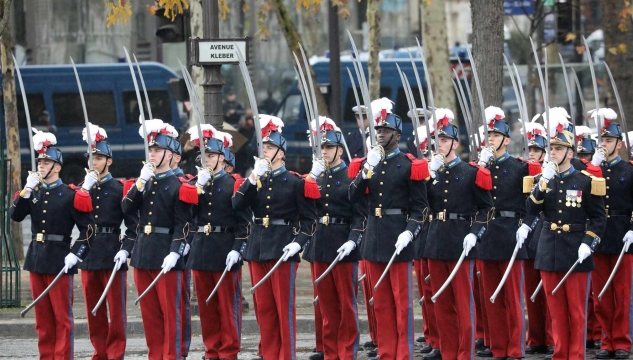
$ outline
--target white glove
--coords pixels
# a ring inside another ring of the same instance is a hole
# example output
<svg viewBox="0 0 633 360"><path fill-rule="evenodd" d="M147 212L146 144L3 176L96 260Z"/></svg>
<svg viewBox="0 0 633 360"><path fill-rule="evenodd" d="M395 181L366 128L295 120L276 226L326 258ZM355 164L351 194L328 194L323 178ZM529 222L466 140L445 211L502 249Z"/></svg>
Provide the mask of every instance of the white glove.
<svg viewBox="0 0 633 360"><path fill-rule="evenodd" d="M463 248L466 252L466 256L467 256L472 248L476 245L477 239L476 235L472 233L469 233L464 239L463 244Z"/></svg>
<svg viewBox="0 0 633 360"><path fill-rule="evenodd" d="M116 270L118 271L121 268L122 264L126 262L129 255L127 251L125 250L119 250L115 256L114 258L114 262L116 262L118 261Z"/></svg>
<svg viewBox="0 0 633 360"><path fill-rule="evenodd" d="M494 152L492 148L488 147L484 147L480 152L479 161L481 163L487 164L490 160L490 159L494 157Z"/></svg>
<svg viewBox="0 0 633 360"><path fill-rule="evenodd" d="M523 245L529 234L532 229L527 225L526 224L522 224L520 228L517 230L516 235L516 240L518 244L519 242L519 247L520 249Z"/></svg>
<svg viewBox="0 0 633 360"><path fill-rule="evenodd" d="M580 263L581 263L588 257L592 254L592 252L590 248L587 244L583 243L582 243L579 248L578 251L578 258Z"/></svg>
<svg viewBox="0 0 633 360"><path fill-rule="evenodd" d="M64 261L65 265L63 269L65 274L66 273L67 273L69 269L70 269L77 264L77 263L80 259L75 254L71 253L70 253L65 257Z"/></svg>
<svg viewBox="0 0 633 360"><path fill-rule="evenodd" d="M26 180L26 183L25 188L31 191L41 182L41 176L39 172L35 171L29 174Z"/></svg>
<svg viewBox="0 0 633 360"><path fill-rule="evenodd" d="M633 231L628 231L625 235L623 239L623 241L625 248L625 252L628 252L629 247L633 242Z"/></svg>
<svg viewBox="0 0 633 360"><path fill-rule="evenodd" d="M593 156L591 161L592 165L596 166L600 166L605 160L606 162L606 157L605 152L603 148L597 148Z"/></svg>
<svg viewBox="0 0 633 360"><path fill-rule="evenodd" d="M353 240L349 240L343 244L337 251L341 256L340 260L341 259L346 256L347 256L355 249L356 245L356 244Z"/></svg>
<svg viewBox="0 0 633 360"><path fill-rule="evenodd" d="M185 247L183 251L183 256L186 256L189 252L191 248L189 244L187 243L185 246Z"/></svg>
<svg viewBox="0 0 633 360"><path fill-rule="evenodd" d="M206 185L206 184L211 178L211 173L209 169L207 168L198 168L197 181L197 185L202 188Z"/></svg>
<svg viewBox="0 0 633 360"><path fill-rule="evenodd" d="M376 166L380 162L382 158L382 154L379 147L377 146L368 151L366 161L368 165L372 168Z"/></svg>
<svg viewBox="0 0 633 360"><path fill-rule="evenodd" d="M151 177L155 175L155 167L153 163L149 162L147 162L143 167L140 174L139 179L142 183L146 183Z"/></svg>
<svg viewBox="0 0 633 360"><path fill-rule="evenodd" d="M431 159L429 166L430 171L435 172L445 165L445 157L440 154L435 154Z"/></svg>
<svg viewBox="0 0 633 360"><path fill-rule="evenodd" d="M325 160L321 159L313 159L313 163L312 168L310 171L310 175L313 179L317 179L325 170Z"/></svg>
<svg viewBox="0 0 633 360"><path fill-rule="evenodd" d="M98 173L94 170L91 170L86 173L82 187L84 190L88 191L99 181L99 177Z"/></svg>
<svg viewBox="0 0 633 360"><path fill-rule="evenodd" d="M287 261L288 259L292 257L296 254L301 250L301 246L298 243L294 242L289 243L291 244L286 245L283 249L284 253L286 254L282 257L283 261Z"/></svg>
<svg viewBox="0 0 633 360"><path fill-rule="evenodd" d="M266 159L255 158L255 162L252 173L257 177L259 177L263 175L270 170L270 164L268 160Z"/></svg>
<svg viewBox="0 0 633 360"><path fill-rule="evenodd" d="M555 176L557 172L557 167L555 163L551 161L550 161L543 163L542 169L542 173L541 178L547 182Z"/></svg>
<svg viewBox="0 0 633 360"><path fill-rule="evenodd" d="M169 271L175 266L177 262L180 257L180 255L174 252L170 252L164 259L163 263L161 266L162 270L163 268L163 273L167 273Z"/></svg>
<svg viewBox="0 0 633 360"><path fill-rule="evenodd" d="M226 264L227 268L231 268L234 264L238 263L241 258L241 254L238 251L232 250L228 253L226 260Z"/></svg>
<svg viewBox="0 0 633 360"><path fill-rule="evenodd" d="M399 235L397 241L395 245L396 249L396 254L398 254L399 255L402 250L411 242L413 238L413 234L410 231L406 230Z"/></svg>

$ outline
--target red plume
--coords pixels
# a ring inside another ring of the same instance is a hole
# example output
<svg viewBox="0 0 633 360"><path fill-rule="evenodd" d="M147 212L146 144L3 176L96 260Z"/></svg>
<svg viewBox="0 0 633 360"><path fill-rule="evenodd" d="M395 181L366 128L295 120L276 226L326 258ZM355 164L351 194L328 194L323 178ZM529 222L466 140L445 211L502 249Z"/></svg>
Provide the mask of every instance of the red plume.
<svg viewBox="0 0 633 360"><path fill-rule="evenodd" d="M270 135L270 133L275 132L279 129L278 128L272 121L269 121L267 125L262 128L262 137L266 137Z"/></svg>

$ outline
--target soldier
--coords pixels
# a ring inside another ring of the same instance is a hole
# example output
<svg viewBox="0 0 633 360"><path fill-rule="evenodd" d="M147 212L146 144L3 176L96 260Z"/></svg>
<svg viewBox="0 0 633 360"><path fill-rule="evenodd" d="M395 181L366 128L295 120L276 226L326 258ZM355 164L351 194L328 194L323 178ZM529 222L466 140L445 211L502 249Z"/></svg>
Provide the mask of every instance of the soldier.
<svg viewBox="0 0 633 360"><path fill-rule="evenodd" d="M126 346L126 330L127 258L129 254L121 249L121 222L125 222L126 229L125 238L135 239L138 219L135 215L129 216L124 214L121 205L124 187L122 182L113 179L108 169L114 161L105 130L90 123L91 146L93 167L98 175L98 180L89 190L93 205L93 214L95 221L95 240L91 243L94 251L77 267L81 270L81 278L87 314L89 337L95 350L91 359L123 359ZM94 317L90 312L99 300L112 273L112 264L114 258L117 273L107 294L107 306L101 306ZM81 134L86 142L86 128Z"/></svg>
<svg viewBox="0 0 633 360"><path fill-rule="evenodd" d="M426 239L424 255L428 260L431 284L434 294L438 291L455 267L462 252L467 256L446 290L437 300L434 307L438 328L441 357L448 359L474 359L474 348L475 326L473 317L474 305L472 286L474 259L477 255L473 249L484 234L492 217L494 209L490 192L492 185L490 173L487 169L463 162L456 156L455 151L459 146L459 138L456 126L450 123L451 111L442 109L437 116L440 120L438 134L439 142L436 146L437 152L433 157L429 167L432 179L427 182L430 211L429 229Z"/></svg>
<svg viewBox="0 0 633 360"><path fill-rule="evenodd" d="M527 257L527 251L523 244L536 224L537 217L526 214L524 193L529 193L531 188L523 189L523 178L540 173L540 164L536 162L526 162L508 155L507 148L510 143L510 126L504 121L505 115L502 109L492 106L485 109L489 147L483 148L480 154L480 165L488 168L491 174L493 187L491 193L494 205L494 218L490 221L478 247L477 254L482 266L480 270L484 291L484 299L491 299L509 265L514 249L518 247L516 258L501 291L494 302L488 300L484 302L490 333L490 350L495 358L519 359L525 356L523 297L523 278L522 263Z"/></svg>
<svg viewBox="0 0 633 360"><path fill-rule="evenodd" d="M198 206L194 206L195 224L193 228L196 233L192 242L192 248L187 265L192 271L198 299L203 342L205 346L204 359L236 359L240 349L241 327L241 253L245 246L250 226L246 217L233 210L231 204L235 179L224 171L225 164L223 139L224 133L218 132L210 124L202 124L205 166L199 169L195 184L199 190ZM194 126L188 130L191 139L199 149L201 144L197 128ZM207 305L203 303L217 285L217 292ZM220 284L219 281L225 269L229 272Z"/></svg>
<svg viewBox="0 0 633 360"><path fill-rule="evenodd" d="M528 257L524 262L523 266L524 276L524 287L527 300L526 305L528 316L527 341L525 351L526 354L546 353L553 353L554 343L551 331L551 318L548 313L546 299L544 292L540 291L533 302L529 299L536 289L541 280L540 273L534 266L535 259L538 240L542 226L542 221L537 221L536 225L525 241ZM525 123L525 129L527 133L529 156L528 161L538 164L542 164L546 151L546 132L544 127L539 123L533 121L541 116L537 113L532 122ZM528 178L528 184L532 182Z"/></svg>
<svg viewBox="0 0 633 360"><path fill-rule="evenodd" d="M300 259L298 254L310 240L316 227L316 209L314 199L319 198L319 191L315 181L309 178L304 179L300 176L290 172L284 166L284 159L286 148L286 139L280 134L283 123L278 117L261 115L259 121L262 133L264 158L256 160L253 171L233 196L233 207L236 211L251 210L255 218L253 229L244 253L244 258L250 262L253 286L260 281L272 268L280 258L283 262L261 286L254 293L256 316L260 328L261 338L261 354L264 359L294 359L296 351L296 329L295 278Z"/></svg>
<svg viewBox="0 0 633 360"><path fill-rule="evenodd" d="M136 240L126 239L122 248L131 254L131 265L135 268L134 278L139 295L147 290L149 285L162 272L162 276L149 291L140 303L143 325L149 350L148 359L180 359L182 355L182 312L183 306L182 284L185 265L183 259L187 236L190 230L191 205L196 203L198 195L195 186L183 183L176 177L170 167L172 156L171 137L165 134L167 127L161 120L156 119L145 121L149 146L149 162L145 164L136 183L123 198L123 209L126 214L131 215L139 214L139 231ZM143 136L143 126L138 132Z"/></svg>
<svg viewBox="0 0 633 360"><path fill-rule="evenodd" d="M21 222L30 214L32 239L29 246L24 264L24 270L29 271L29 281L33 298L37 298L52 282L56 275L62 271L65 273L50 290L35 306L35 318L39 355L41 359L72 359L74 342L73 291L73 275L77 273L75 265L86 258L91 248L92 238L94 234L94 221L91 214L92 206L88 191L98 179L98 175L93 171L87 173L82 189L74 189L63 183L59 177L63 162L62 152L55 147L56 139L53 134L45 132L36 132L33 136L33 146L38 155L37 170L28 175L24 189L16 193L9 215L13 221ZM79 238L71 244L71 236L74 225L79 229Z"/></svg>
<svg viewBox="0 0 633 360"><path fill-rule="evenodd" d="M323 319L323 340L324 358L330 360L355 359L359 344L359 330L356 300L358 270L359 250L366 222L366 207L361 203L355 204L349 201L347 193L351 180L347 175L347 166L341 159L344 149L342 134L331 119L320 117L319 131L323 132L321 146L322 159L315 159L309 176L316 179L322 194L317 202L318 224L308 251L317 277L321 276L335 259L339 257L339 261L317 286L318 303ZM314 121L311 128L316 129Z"/></svg>
<svg viewBox="0 0 633 360"><path fill-rule="evenodd" d="M352 158L359 158L363 157L365 144L365 140L368 135L368 128L369 124L366 106L362 105L360 106L355 106L351 109L355 114L358 130L353 130L347 133L345 137L345 141L347 144ZM348 157L345 151L342 156L342 160L349 164L351 160ZM361 126L360 114L362 114L364 126ZM366 129L364 135L363 133L362 128Z"/></svg>
<svg viewBox="0 0 633 360"><path fill-rule="evenodd" d="M577 147L576 150L578 160L579 159L586 163L590 162L595 152L597 146L596 141L592 138L593 134L590 128L586 126L575 126L575 131Z"/></svg>
<svg viewBox="0 0 633 360"><path fill-rule="evenodd" d="M429 275L428 261L424 256L424 247L429 224L428 221L424 223L422 230L414 241L414 249L415 255L414 266L418 288L418 292L424 299L421 306L423 322L423 337L418 337L415 342L426 343L419 351L423 354L427 354L436 349L435 353L439 353L439 336L437 332L437 327L433 302L430 300L433 294L430 282L427 278ZM425 125L421 125L417 130L420 153L425 158L428 154L428 143L430 140L427 134L427 130ZM409 149L411 154L416 155L415 149ZM428 209L425 218L428 219ZM428 128L433 131L432 125ZM429 358L434 358L431 354ZM423 111L421 108L416 110ZM423 122L423 117L420 118ZM414 130L414 137L416 135Z"/></svg>
<svg viewBox="0 0 633 360"><path fill-rule="evenodd" d="M606 221L603 199L604 191L604 182L585 171L578 171L571 164L575 140L572 133L557 125L564 121L564 117L552 115L550 127L550 160L544 164L542 174L533 178L536 184L527 201L528 214L541 216L543 226L539 238L535 266L540 271L549 311L552 321L552 328L555 345L554 353L545 358L564 359L585 359L585 345L587 300L589 288L589 272L594 268L593 259L589 257L599 243ZM577 259L578 264L562 284L558 292L551 294Z"/></svg>
<svg viewBox="0 0 633 360"><path fill-rule="evenodd" d="M606 195L604 200L607 218L603 239L593 256L595 269L591 277L594 293L595 314L602 328L601 350L596 353L597 359L628 359L632 344L630 331L631 327L632 296L631 281L633 274L633 254L628 249L633 240L633 227L631 220L633 209L633 167L629 162L623 161L618 154L623 144L623 135L619 124L615 122L617 115L611 108L602 108L591 113L594 118L599 115L601 122L600 128L602 139L601 147L595 153L592 164L601 167L606 181ZM612 271L622 249L623 244L627 250L616 272L614 278L599 302L597 298Z"/></svg>
<svg viewBox="0 0 633 360"><path fill-rule="evenodd" d="M413 124L413 120L414 116L417 117L420 125L420 129L424 129L426 133L426 119L430 113L428 110L421 108L416 108L415 111L409 110L407 113L407 118L408 116ZM417 156L416 146L415 145L415 130L412 137L406 139L407 149L410 154ZM425 150L424 148L420 150ZM422 134L422 132L419 133Z"/></svg>
<svg viewBox="0 0 633 360"><path fill-rule="evenodd" d="M374 293L374 302L373 307L376 315L379 357L383 359L405 359L413 356L414 339L412 301L413 296L411 279L414 254L413 246L407 246L422 229L427 201L424 181L428 176L428 166L425 160L411 159L399 150L398 145L402 132L402 120L391 112L392 104L389 99L384 98L372 101L372 113L376 116L370 123L376 130L376 146L370 150L361 171L349 186L350 201L354 202L367 201L369 208L369 213L366 236L362 243L361 254L366 261L371 286L375 287L378 280L385 270L394 246L396 258L380 285Z"/></svg>

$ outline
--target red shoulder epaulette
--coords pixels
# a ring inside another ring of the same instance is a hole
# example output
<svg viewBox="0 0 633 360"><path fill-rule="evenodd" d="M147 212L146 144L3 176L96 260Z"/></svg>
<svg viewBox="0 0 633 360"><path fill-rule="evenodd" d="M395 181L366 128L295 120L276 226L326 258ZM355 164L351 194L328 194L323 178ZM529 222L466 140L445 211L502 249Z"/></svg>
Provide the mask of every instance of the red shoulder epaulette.
<svg viewBox="0 0 633 360"><path fill-rule="evenodd" d="M232 174L232 175L235 180L233 191L234 195L236 193L239 188L244 182L246 179L239 176L241 175L237 174Z"/></svg>
<svg viewBox="0 0 633 360"><path fill-rule="evenodd" d="M74 190L78 189L79 188L75 185L71 183L72 184L68 184L69 188L73 189Z"/></svg>
<svg viewBox="0 0 633 360"><path fill-rule="evenodd" d="M180 181L183 185L184 184L188 183L190 179L186 177L177 177Z"/></svg>
<svg viewBox="0 0 633 360"><path fill-rule="evenodd" d="M239 175L241 174L236 173L231 174L231 176L236 180L243 178Z"/></svg>
<svg viewBox="0 0 633 360"><path fill-rule="evenodd" d="M182 183L182 184L179 190L179 200L180 200L188 204L197 204L198 202L198 196L197 187L194 185L188 184L185 178L185 183Z"/></svg>
<svg viewBox="0 0 633 360"><path fill-rule="evenodd" d="M529 161L527 161L528 169L528 175L531 176L535 176L541 173L542 171L541 164L537 162Z"/></svg>
<svg viewBox="0 0 633 360"><path fill-rule="evenodd" d="M348 167L348 177L353 179L357 176L361 169L363 161L367 158L363 157L363 158L352 158Z"/></svg>
<svg viewBox="0 0 633 360"><path fill-rule="evenodd" d="M126 180L121 180L121 181L123 185L123 189L122 196L125 197L129 191L134 185L136 181L136 179L128 179Z"/></svg>
<svg viewBox="0 0 633 360"><path fill-rule="evenodd" d="M633 160L629 160L629 162L632 166L633 164Z"/></svg>
<svg viewBox="0 0 633 360"><path fill-rule="evenodd" d="M193 179L195 176L191 174L185 174L185 177L189 180Z"/></svg>
<svg viewBox="0 0 633 360"><path fill-rule="evenodd" d="M316 180L309 178L305 177L307 178L304 178L304 195L306 198L313 199L319 199L320 197L320 191L316 182Z"/></svg>
<svg viewBox="0 0 633 360"><path fill-rule="evenodd" d="M592 175L596 177L602 177L602 171L600 167L598 166L593 165L591 162L585 159L581 159L581 160L586 166L587 167L586 170L588 172Z"/></svg>
<svg viewBox="0 0 633 360"><path fill-rule="evenodd" d="M476 185L485 190L492 190L492 179L491 174L489 170L481 166L474 164L474 162L471 162L470 165L477 168L477 172L475 182Z"/></svg>
<svg viewBox="0 0 633 360"><path fill-rule="evenodd" d="M75 192L74 200L73 204L75 209L81 212L91 212L93 209L91 198L89 193L76 188L74 188Z"/></svg>
<svg viewBox="0 0 633 360"><path fill-rule="evenodd" d="M411 169L410 179L416 181L425 180L429 178L430 174L428 167L428 162L424 159L418 159L411 154L407 153L407 157L411 160L412 164Z"/></svg>
<svg viewBox="0 0 633 360"><path fill-rule="evenodd" d="M20 190L16 191L14 195L13 200L14 201L18 198L20 194Z"/></svg>

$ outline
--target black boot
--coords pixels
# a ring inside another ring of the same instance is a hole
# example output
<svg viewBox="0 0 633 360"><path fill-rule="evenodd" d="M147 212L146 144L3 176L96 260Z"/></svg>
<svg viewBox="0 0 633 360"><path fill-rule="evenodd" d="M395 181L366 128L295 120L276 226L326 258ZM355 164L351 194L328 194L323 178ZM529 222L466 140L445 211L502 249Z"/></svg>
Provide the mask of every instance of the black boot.
<svg viewBox="0 0 633 360"><path fill-rule="evenodd" d="M435 348L437 349L434 349L429 353L425 355L423 355L423 359L426 360L441 360L442 358L439 348Z"/></svg>
<svg viewBox="0 0 633 360"><path fill-rule="evenodd" d="M615 351L615 359L629 359L629 351L620 349Z"/></svg>
<svg viewBox="0 0 633 360"><path fill-rule="evenodd" d="M362 344L363 348L368 349L375 349L376 347L376 345L373 340L371 340Z"/></svg>
<svg viewBox="0 0 633 360"><path fill-rule="evenodd" d="M417 338L416 341L417 342L421 343L425 343L425 337L423 336L421 336Z"/></svg>
<svg viewBox="0 0 633 360"><path fill-rule="evenodd" d="M324 352L315 352L309 356L309 360L324 360Z"/></svg>
<svg viewBox="0 0 633 360"><path fill-rule="evenodd" d="M482 338L478 338L480 339L476 339L475 346L476 350L480 350L484 348L484 339Z"/></svg>
<svg viewBox="0 0 633 360"><path fill-rule="evenodd" d="M610 359L614 357L614 352L610 351L606 350L600 350L595 354L595 358L598 359Z"/></svg>
<svg viewBox="0 0 633 360"><path fill-rule="evenodd" d="M372 350L367 350L366 353L368 358L376 357L377 356L377 352L376 349L370 349Z"/></svg>
<svg viewBox="0 0 633 360"><path fill-rule="evenodd" d="M547 346L543 345L538 345L540 346L526 346L525 351L526 354L536 354L538 353L543 354L547 353Z"/></svg>
<svg viewBox="0 0 633 360"><path fill-rule="evenodd" d="M433 349L430 345L426 344L420 349L420 353L425 354L430 353Z"/></svg>
<svg viewBox="0 0 633 360"><path fill-rule="evenodd" d="M490 349L490 347L486 346L480 350L476 351L477 358L478 357L492 357L492 353Z"/></svg>

